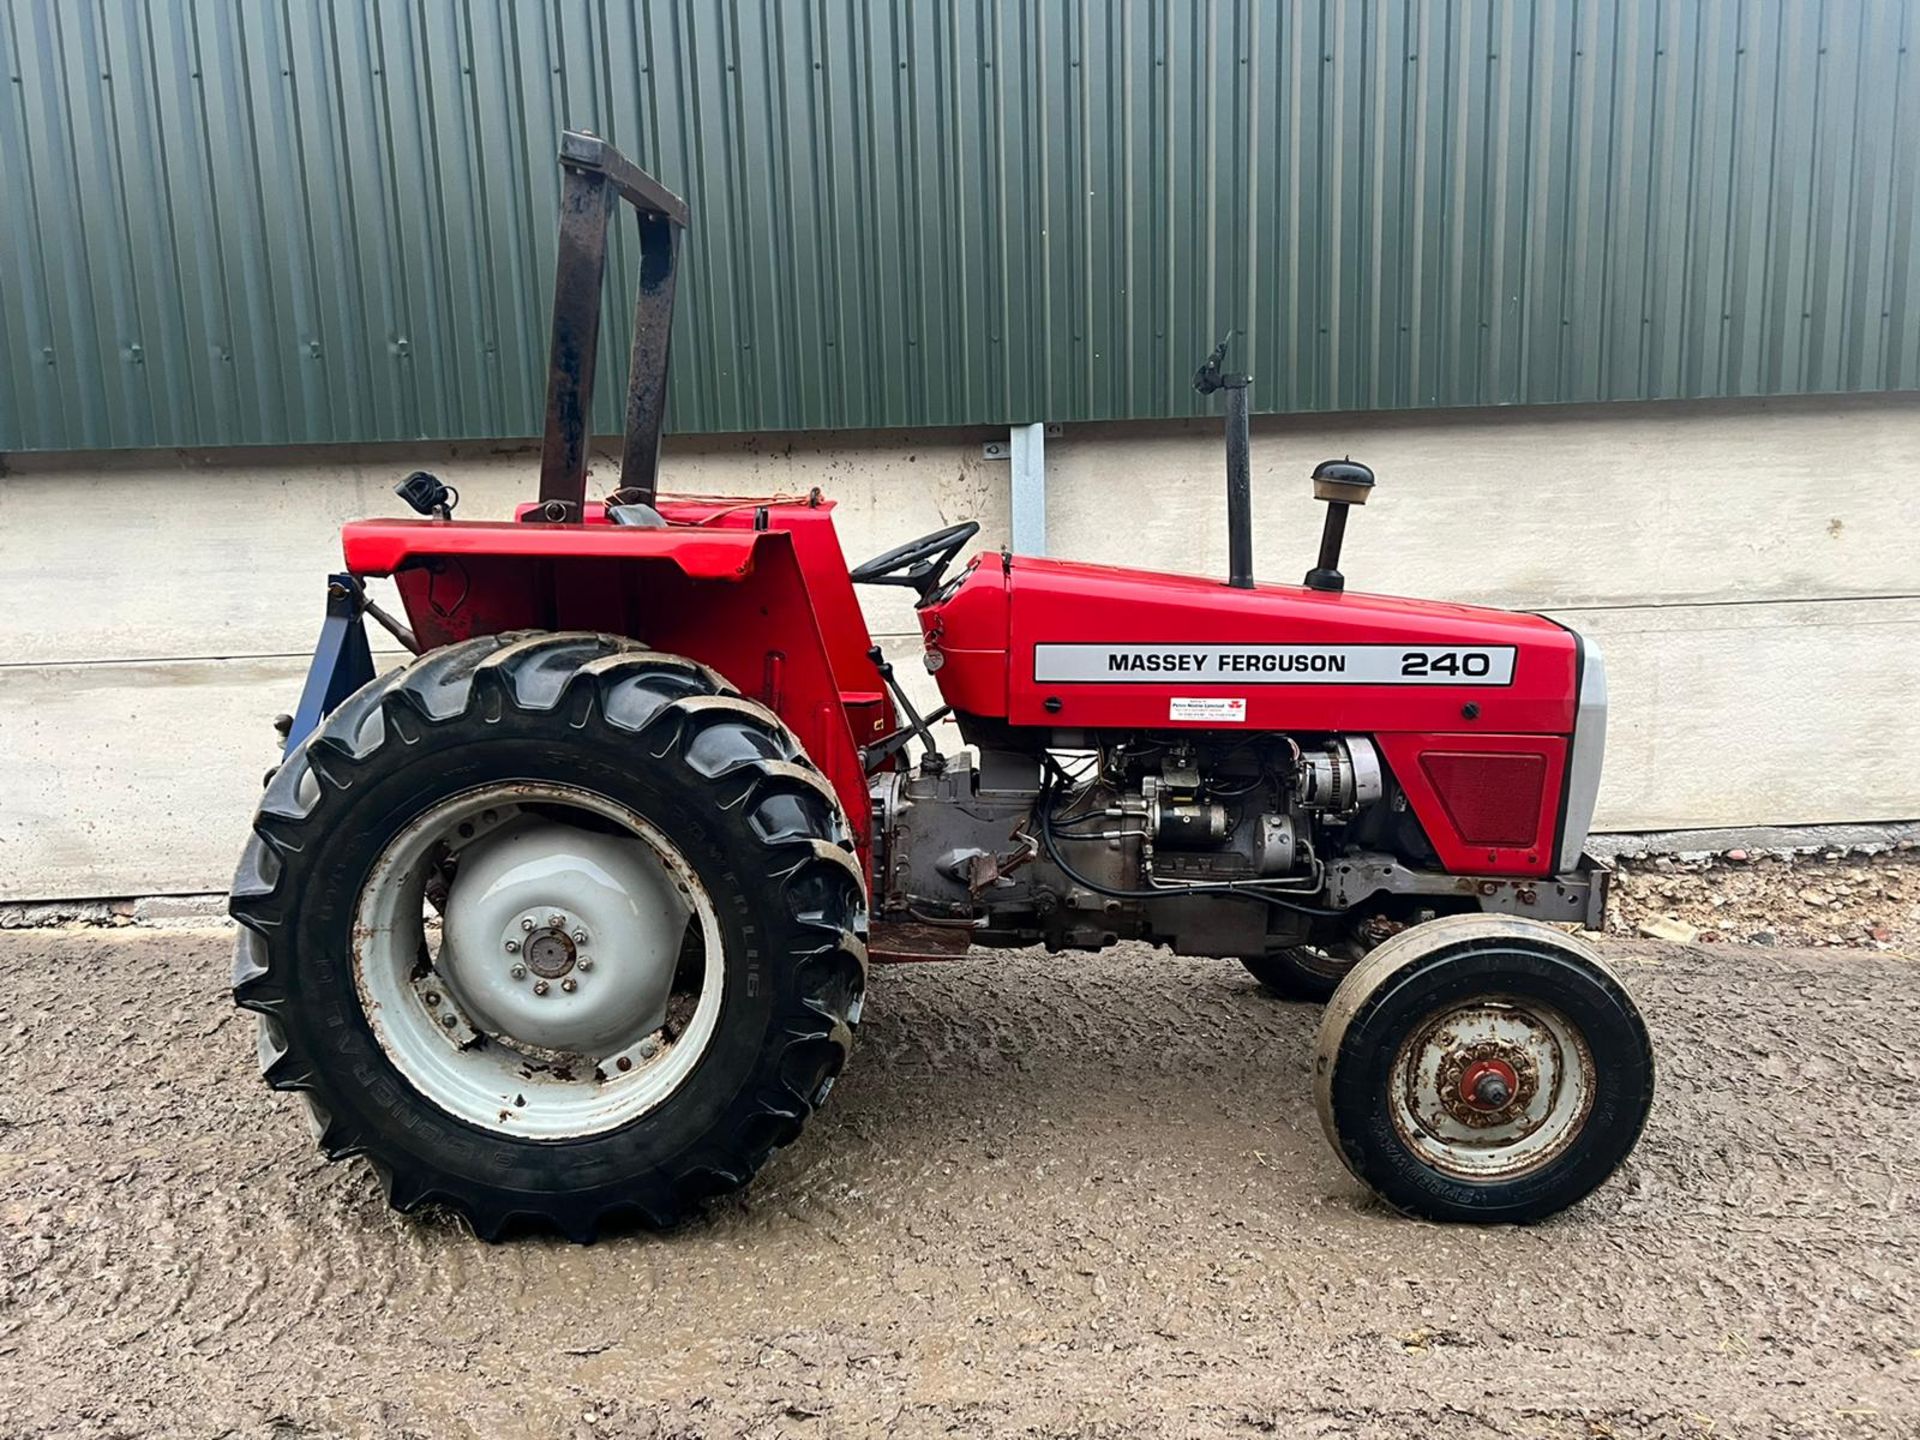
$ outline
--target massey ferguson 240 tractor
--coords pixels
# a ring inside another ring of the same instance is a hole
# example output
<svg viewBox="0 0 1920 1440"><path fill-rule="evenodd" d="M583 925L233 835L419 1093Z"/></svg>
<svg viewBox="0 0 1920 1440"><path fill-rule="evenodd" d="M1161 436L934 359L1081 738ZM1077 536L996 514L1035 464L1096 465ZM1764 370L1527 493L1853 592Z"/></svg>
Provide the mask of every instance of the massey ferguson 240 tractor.
<svg viewBox="0 0 1920 1440"><path fill-rule="evenodd" d="M977 524L957 523L847 570L826 499L668 497L655 488L682 201L597 138L568 132L540 496L511 520L456 521L448 487L415 473L398 490L421 517L349 524L316 659L234 881L236 1000L256 1013L265 1079L302 1095L327 1154L369 1158L396 1207L449 1206L489 1239L530 1224L585 1241L616 1220L663 1227L749 1178L821 1105L849 1055L871 961L957 957L978 946L1094 950L1126 940L1237 960L1280 997L1328 1001L1310 1084L1327 1137L1350 1171L1399 1209L1438 1220L1525 1221L1562 1209L1599 1185L1634 1146L1650 1104L1653 1068L1647 1032L1621 983L1569 929L1601 920L1605 875L1582 855L1601 770L1607 692L1599 653L1569 629L1537 616L1346 592L1338 564L1346 516L1374 484L1364 465L1328 461L1312 477L1329 509L1317 564L1298 587L1252 580L1246 382L1211 356L1195 384L1226 391L1230 575L1225 582L994 553L953 570ZM586 502L587 433L608 227L621 199L636 208L643 256L619 485L603 504ZM943 705L920 715L869 638L855 584L909 587ZM371 616L416 657L376 677L363 621ZM396 583L404 621L367 595L375 575ZM944 754L931 727L948 718L967 749Z"/></svg>

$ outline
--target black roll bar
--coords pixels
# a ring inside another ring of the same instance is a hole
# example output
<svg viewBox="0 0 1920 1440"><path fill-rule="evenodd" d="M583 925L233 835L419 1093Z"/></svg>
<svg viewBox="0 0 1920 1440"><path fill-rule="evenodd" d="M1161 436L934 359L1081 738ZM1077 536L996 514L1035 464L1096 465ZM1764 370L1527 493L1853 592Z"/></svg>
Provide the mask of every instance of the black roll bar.
<svg viewBox="0 0 1920 1440"><path fill-rule="evenodd" d="M568 130L562 134L558 159L563 169L546 412L541 461L539 504L526 518L551 522L578 521L582 516L609 224L616 200L623 200L637 211L642 267L630 357L620 489L635 492L638 503L652 504L657 493L659 446L666 404L670 338L675 296L677 232L689 226L687 203L598 136Z"/></svg>

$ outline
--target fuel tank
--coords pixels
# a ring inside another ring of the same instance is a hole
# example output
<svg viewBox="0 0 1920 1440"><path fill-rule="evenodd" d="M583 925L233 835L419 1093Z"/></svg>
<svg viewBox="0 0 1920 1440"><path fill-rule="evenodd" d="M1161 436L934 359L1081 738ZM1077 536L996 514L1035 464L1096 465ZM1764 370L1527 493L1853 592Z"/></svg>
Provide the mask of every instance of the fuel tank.
<svg viewBox="0 0 1920 1440"><path fill-rule="evenodd" d="M929 661L945 700L960 712L1048 730L1258 731L1373 735L1449 870L1547 874L1559 863L1579 796L1568 797L1569 760L1582 694L1582 642L1572 631L1542 617L1460 605L1277 584L1242 589L1204 578L1051 560L986 555L919 612ZM1597 733L1587 774L1579 777L1580 795L1598 787ZM1590 719L1603 732L1604 711Z"/></svg>

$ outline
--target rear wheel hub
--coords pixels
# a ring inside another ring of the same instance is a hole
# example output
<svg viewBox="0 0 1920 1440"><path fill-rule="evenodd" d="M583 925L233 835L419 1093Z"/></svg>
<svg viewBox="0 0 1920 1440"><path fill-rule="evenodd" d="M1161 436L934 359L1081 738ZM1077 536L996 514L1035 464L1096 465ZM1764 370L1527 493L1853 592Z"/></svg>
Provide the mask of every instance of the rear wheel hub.
<svg viewBox="0 0 1920 1440"><path fill-rule="evenodd" d="M562 1138L614 1129L658 1104L689 1074L717 1027L723 969L718 917L691 867L663 834L638 815L598 796L564 787L515 784L487 788L446 801L419 817L388 845L362 893L355 951L356 976L367 1015L389 1059L434 1104L469 1122L531 1138ZM448 872L437 937L420 907Z"/></svg>
<svg viewBox="0 0 1920 1440"><path fill-rule="evenodd" d="M535 974L548 979L559 978L574 968L576 961L575 945L561 928L534 934L526 944L527 967Z"/></svg>
<svg viewBox="0 0 1920 1440"><path fill-rule="evenodd" d="M436 966L479 1030L507 1042L547 1051L593 1057L621 1051L662 1027L690 909L645 841L555 821L531 820L478 839L462 851L444 910L444 944Z"/></svg>

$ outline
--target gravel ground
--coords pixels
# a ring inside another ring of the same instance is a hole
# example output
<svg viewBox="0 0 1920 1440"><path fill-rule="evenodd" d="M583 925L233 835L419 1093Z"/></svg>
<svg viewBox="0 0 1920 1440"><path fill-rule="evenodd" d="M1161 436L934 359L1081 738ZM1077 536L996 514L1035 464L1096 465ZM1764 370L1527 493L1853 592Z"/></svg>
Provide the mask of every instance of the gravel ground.
<svg viewBox="0 0 1920 1440"><path fill-rule="evenodd" d="M1609 931L1673 941L1808 947L1857 947L1920 954L1920 854L1908 846L1878 853L1758 854L1740 850L1716 854L1617 861L1609 908Z"/></svg>
<svg viewBox="0 0 1920 1440"><path fill-rule="evenodd" d="M0 936L0 1435L902 1436L1914 1436L1920 1432L1920 970L1903 953L1607 942L1655 1029L1662 1088L1645 1142L1616 1179L1576 1210L1530 1230L1442 1228L1397 1218L1369 1200L1326 1149L1311 1108L1307 1068L1315 1011L1268 1000L1233 966L1122 950L1090 960L1023 955L880 973L852 1066L820 1120L742 1196L669 1237L623 1236L586 1250L540 1239L487 1248L447 1221L393 1217L364 1167L321 1162L293 1105L253 1079L251 1025L228 1006L226 938L216 933L77 929Z"/></svg>

